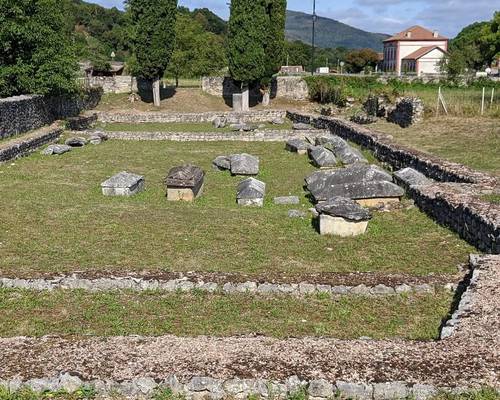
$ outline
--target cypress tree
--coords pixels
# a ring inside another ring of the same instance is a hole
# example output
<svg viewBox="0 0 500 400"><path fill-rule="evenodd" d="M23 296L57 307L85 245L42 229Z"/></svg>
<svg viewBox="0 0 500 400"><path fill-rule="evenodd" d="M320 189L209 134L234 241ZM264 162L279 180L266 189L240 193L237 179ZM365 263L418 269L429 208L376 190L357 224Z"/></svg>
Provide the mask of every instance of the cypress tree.
<svg viewBox="0 0 500 400"><path fill-rule="evenodd" d="M154 102L155 106L160 106L160 80L168 66L171 58L175 43L175 28L177 9L177 0L127 0L127 7L131 21L131 30L134 46L134 52L136 60L133 70L136 76L152 82Z"/></svg>
<svg viewBox="0 0 500 400"><path fill-rule="evenodd" d="M232 0L230 17L228 25L228 50L229 70L230 74L234 81L241 84L243 90L245 109L248 104L248 84L255 82L259 82L266 73L266 52L264 46L267 37L268 17L266 13L267 0Z"/></svg>

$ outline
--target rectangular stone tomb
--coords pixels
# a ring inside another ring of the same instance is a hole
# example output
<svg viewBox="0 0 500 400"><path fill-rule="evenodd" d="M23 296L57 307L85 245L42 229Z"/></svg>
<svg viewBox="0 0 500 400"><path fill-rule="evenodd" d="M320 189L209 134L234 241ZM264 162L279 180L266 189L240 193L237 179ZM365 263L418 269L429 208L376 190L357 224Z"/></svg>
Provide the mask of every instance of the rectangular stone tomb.
<svg viewBox="0 0 500 400"><path fill-rule="evenodd" d="M166 179L167 191L167 199L170 201L186 201L190 202L193 201L201 195L203 191L205 172L201 168L190 165L173 167L169 172Z"/></svg>
<svg viewBox="0 0 500 400"><path fill-rule="evenodd" d="M334 197L325 202L316 205L316 210L319 214L319 231L321 235L332 235L344 237L357 236L365 233L367 229L369 220L372 218L371 213L352 200L347 198L339 197Z"/></svg>
<svg viewBox="0 0 500 400"><path fill-rule="evenodd" d="M332 168L337 166L337 161L333 152L321 146L317 146L309 148L309 156L312 162L316 167L321 168Z"/></svg>
<svg viewBox="0 0 500 400"><path fill-rule="evenodd" d="M248 154L242 153L244 154L235 154L230 156L230 166L232 175L258 175L260 163L258 158L254 156Z"/></svg>
<svg viewBox="0 0 500 400"><path fill-rule="evenodd" d="M143 176L138 175L130 173L124 171L115 175L102 183L101 186L103 195L108 196L131 196L136 194L144 190L145 184L145 180Z"/></svg>
<svg viewBox="0 0 500 400"><path fill-rule="evenodd" d="M300 155L306 155L311 145L305 141L301 139L295 138L292 139L288 140L286 144L286 150L291 151L289 152L294 152Z"/></svg>
<svg viewBox="0 0 500 400"><path fill-rule="evenodd" d="M237 203L242 206L253 206L262 207L264 202L265 193L266 187L265 183L254 178L249 178L239 183L237 190Z"/></svg>
<svg viewBox="0 0 500 400"><path fill-rule="evenodd" d="M314 196L317 201L323 201L336 196L349 198L355 200L358 204L369 207L373 207L382 204L386 204L395 202L399 202L404 193L403 189L391 182L385 181L370 181L366 182L362 182L334 185L330 186L326 192L326 198L319 198Z"/></svg>

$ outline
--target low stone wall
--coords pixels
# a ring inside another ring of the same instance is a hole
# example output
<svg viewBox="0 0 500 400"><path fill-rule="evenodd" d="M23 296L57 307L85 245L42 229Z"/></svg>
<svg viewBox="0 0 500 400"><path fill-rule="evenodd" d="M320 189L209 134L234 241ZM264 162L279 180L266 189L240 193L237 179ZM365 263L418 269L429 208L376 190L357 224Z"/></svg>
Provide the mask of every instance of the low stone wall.
<svg viewBox="0 0 500 400"><path fill-rule="evenodd" d="M487 174L473 170L460 164L449 162L416 150L405 147L393 142L389 136L338 118L326 117L289 112L287 116L294 121L310 123L317 128L328 129L334 134L356 143L374 152L376 157L396 170L408 167L414 168L429 177L438 181L460 183L469 185L454 185L447 183L438 183L427 186L414 187L408 192L418 206L438 222L453 229L463 238L482 251L496 254L500 253L500 206L481 200L479 195L495 189L497 182L496 178Z"/></svg>
<svg viewBox="0 0 500 400"><path fill-rule="evenodd" d="M46 97L38 95L22 96L18 96L0 99L0 139L12 136L30 131L52 123L57 120L79 115L82 111L96 107L101 97L102 91L94 89L82 96L72 96Z"/></svg>
<svg viewBox="0 0 500 400"><path fill-rule="evenodd" d="M301 76L279 76L274 78L271 87L271 98L281 98L297 100L307 100L309 95L307 83L305 81ZM229 98L235 93L239 93L239 87L235 85L233 81L227 77L202 77L202 91L215 96ZM262 96L258 87L252 87L250 93L251 97L257 98Z"/></svg>
<svg viewBox="0 0 500 400"><path fill-rule="evenodd" d="M138 89L136 77L125 75L123 76L99 77L100 76L85 78L85 81L87 85L93 88L102 88L103 93L112 93L117 94L126 93L137 92Z"/></svg>
<svg viewBox="0 0 500 400"><path fill-rule="evenodd" d="M262 131L246 132L190 132L128 132L122 131L118 132L110 131L105 133L110 139L127 140L168 141L177 141L181 142L198 141L210 142L213 141L231 141L254 142L285 142L292 138L300 138L320 136L328 132L321 130L316 131L280 130L260 130ZM93 134L92 130L84 133L89 134ZM83 132L73 132L80 135Z"/></svg>
<svg viewBox="0 0 500 400"><path fill-rule="evenodd" d="M282 110L261 110L246 113L224 112L185 113L157 112L97 112L99 121L106 123L115 123L117 122L126 123L204 123L211 122L217 118L225 118L228 124L239 123L249 123L270 122L275 119L282 119L286 117L286 111Z"/></svg>
<svg viewBox="0 0 500 400"><path fill-rule="evenodd" d="M4 162L27 155L35 151L44 145L55 141L59 139L64 130L57 125L54 125L49 127L41 129L25 138L4 144L5 145L0 145L0 162Z"/></svg>

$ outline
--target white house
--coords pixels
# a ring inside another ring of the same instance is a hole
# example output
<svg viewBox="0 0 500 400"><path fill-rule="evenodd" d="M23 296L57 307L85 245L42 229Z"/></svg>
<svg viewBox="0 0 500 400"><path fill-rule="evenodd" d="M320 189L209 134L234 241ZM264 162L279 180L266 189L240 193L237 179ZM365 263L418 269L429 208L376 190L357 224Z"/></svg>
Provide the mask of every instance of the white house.
<svg viewBox="0 0 500 400"><path fill-rule="evenodd" d="M384 71L391 72L401 75L403 73L415 73L419 76L423 74L436 74L440 72L439 68L439 64L446 55L448 50L448 38L442 36L436 31L431 31L419 26L414 26L404 31L403 31L384 41L384 59L383 63Z"/></svg>

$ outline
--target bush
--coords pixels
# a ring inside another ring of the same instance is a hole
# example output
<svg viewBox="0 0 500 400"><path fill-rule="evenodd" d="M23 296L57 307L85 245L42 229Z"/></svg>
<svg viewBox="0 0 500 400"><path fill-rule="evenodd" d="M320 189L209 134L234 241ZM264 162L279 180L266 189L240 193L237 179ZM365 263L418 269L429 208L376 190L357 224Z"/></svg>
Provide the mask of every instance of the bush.
<svg viewBox="0 0 500 400"><path fill-rule="evenodd" d="M306 79L309 90L309 95L310 99L321 104L331 103L341 107L345 106L347 101L347 96L344 85L338 83L327 77L311 77Z"/></svg>

